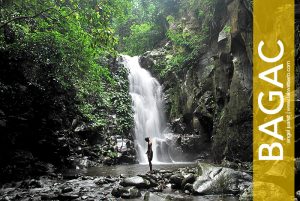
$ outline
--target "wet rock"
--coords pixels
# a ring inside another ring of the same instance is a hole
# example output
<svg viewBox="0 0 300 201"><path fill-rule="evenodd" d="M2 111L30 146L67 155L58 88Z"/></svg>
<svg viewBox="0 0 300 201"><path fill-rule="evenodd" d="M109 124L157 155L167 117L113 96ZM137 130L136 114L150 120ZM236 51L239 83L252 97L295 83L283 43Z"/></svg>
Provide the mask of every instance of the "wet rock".
<svg viewBox="0 0 300 201"><path fill-rule="evenodd" d="M55 175L55 171L56 169L53 164L43 162L39 161L38 161L34 163L34 170L35 174L40 175L46 175L44 174L51 175Z"/></svg>
<svg viewBox="0 0 300 201"><path fill-rule="evenodd" d="M113 189L111 193L112 195L118 198L121 197L123 187L117 187L113 188Z"/></svg>
<svg viewBox="0 0 300 201"><path fill-rule="evenodd" d="M140 65L144 68L148 70L157 78L159 78L159 71L155 70L156 69L155 66L158 62L157 61L164 56L165 52L165 51L162 47L161 49L157 49L150 51L145 52L141 57L140 55L139 61Z"/></svg>
<svg viewBox="0 0 300 201"><path fill-rule="evenodd" d="M172 173L166 173L162 175L164 176L163 177L167 179L169 179L172 175Z"/></svg>
<svg viewBox="0 0 300 201"><path fill-rule="evenodd" d="M185 187L186 184L193 184L195 182L196 178L194 174L188 174L182 181L182 185L181 183L182 188Z"/></svg>
<svg viewBox="0 0 300 201"><path fill-rule="evenodd" d="M120 182L120 186L121 185L125 187L130 186L134 186L138 188L149 188L151 184L150 181L147 180L139 176L136 176L132 177L125 178Z"/></svg>
<svg viewBox="0 0 300 201"><path fill-rule="evenodd" d="M202 134L183 134L185 135L179 134L172 134L172 136L168 137L167 142L167 143L170 148L168 151L172 159L177 160L179 161L183 159L188 161L192 161L200 158L200 154L203 154L207 152L209 147L210 147L210 142L205 134L201 133ZM207 155L203 155L203 157L205 156Z"/></svg>
<svg viewBox="0 0 300 201"><path fill-rule="evenodd" d="M10 201L11 199L7 196L5 196L5 197L0 200L2 201Z"/></svg>
<svg viewBox="0 0 300 201"><path fill-rule="evenodd" d="M73 188L71 187L66 187L62 189L62 193L68 193L73 191Z"/></svg>
<svg viewBox="0 0 300 201"><path fill-rule="evenodd" d="M138 188L134 187L126 187L125 186L124 191L121 195L121 198L126 199L130 199L137 198L141 197L141 193Z"/></svg>
<svg viewBox="0 0 300 201"><path fill-rule="evenodd" d="M159 173L164 174L168 173L172 173L172 171L170 170L166 170L162 169L164 170L159 170Z"/></svg>
<svg viewBox="0 0 300 201"><path fill-rule="evenodd" d="M59 178L60 179L50 178L45 176L40 178L39 181L43 184L43 188L27 188L26 186L29 186L30 180L27 180L23 182L15 182L15 184L11 183L9 186L8 184L0 188L0 200L6 196L14 200L78 200L110 200L114 198L110 193L119 180L118 178L112 177L90 177L88 176L67 180ZM100 180L106 181L110 180L109 182L102 185L95 184ZM15 199L15 196L19 194L22 198ZM26 184L24 189L19 186Z"/></svg>
<svg viewBox="0 0 300 201"><path fill-rule="evenodd" d="M170 183L172 184L172 188L175 189L180 189L181 187L182 182L184 178L182 174L175 174L174 176L173 174L170 178Z"/></svg>
<svg viewBox="0 0 300 201"><path fill-rule="evenodd" d="M202 163L198 163L199 172L199 176L193 185L193 189L195 193L202 194L222 194L226 193L235 194L242 192L251 185L252 178L249 174L238 171L232 169L220 167L216 167L209 164Z"/></svg>
<svg viewBox="0 0 300 201"><path fill-rule="evenodd" d="M149 181L150 183L151 184L148 186L153 187L159 186L158 185L157 181L162 177L160 177L156 174L149 174L149 173L145 175L137 175Z"/></svg>
<svg viewBox="0 0 300 201"><path fill-rule="evenodd" d="M116 182L116 178L113 178L109 176L108 175L105 179L105 180L107 183L111 183Z"/></svg>
<svg viewBox="0 0 300 201"><path fill-rule="evenodd" d="M171 123L171 129L172 129L174 133L179 134L183 134L186 129L186 125L183 123L181 118L180 118L173 120Z"/></svg>
<svg viewBox="0 0 300 201"><path fill-rule="evenodd" d="M194 184L188 183L183 187L183 190L187 190L192 193L194 192L193 185Z"/></svg>
<svg viewBox="0 0 300 201"><path fill-rule="evenodd" d="M162 184L158 185L158 186L151 189L150 191L153 192L162 192L165 187L165 185Z"/></svg>
<svg viewBox="0 0 300 201"><path fill-rule="evenodd" d="M125 187L120 186L118 187L113 188L112 192L110 193L114 196L118 198L120 197L124 199L131 199L141 197L141 193L138 188L134 187L135 186L131 186Z"/></svg>
<svg viewBox="0 0 300 201"><path fill-rule="evenodd" d="M32 188L43 188L43 186L42 182L38 180L32 179L31 181L30 179L29 186Z"/></svg>
<svg viewBox="0 0 300 201"><path fill-rule="evenodd" d="M79 194L75 193L66 193L58 195L58 199L61 200L72 200L76 199L80 197Z"/></svg>
<svg viewBox="0 0 300 201"><path fill-rule="evenodd" d="M149 201L150 197L150 192L146 192L144 196L144 201Z"/></svg>
<svg viewBox="0 0 300 201"><path fill-rule="evenodd" d="M240 201L252 201L253 199L253 189L251 184L248 188L246 188L239 198Z"/></svg>
<svg viewBox="0 0 300 201"><path fill-rule="evenodd" d="M116 158L106 157L103 159L103 164L108 165L108 166L117 164L118 162Z"/></svg>
<svg viewBox="0 0 300 201"><path fill-rule="evenodd" d="M174 200L179 201L192 201L193 199L194 198L190 198L185 195L177 194L179 193L176 193L168 195L165 197L166 198L162 200L166 201L170 201Z"/></svg>
<svg viewBox="0 0 300 201"><path fill-rule="evenodd" d="M101 132L101 127L100 127L93 123L88 124L86 123L81 123L83 124L75 128L74 132L78 133L81 136L87 139L90 144L92 145L101 143L103 139L101 135L98 134Z"/></svg>
<svg viewBox="0 0 300 201"><path fill-rule="evenodd" d="M42 182L34 179L30 180L26 180L21 183L20 188L26 188L24 189L33 188L42 188L43 186L43 184L41 183Z"/></svg>
<svg viewBox="0 0 300 201"><path fill-rule="evenodd" d="M54 200L58 199L58 195L57 195L53 193L47 194L49 193L45 193L41 194L41 200Z"/></svg>

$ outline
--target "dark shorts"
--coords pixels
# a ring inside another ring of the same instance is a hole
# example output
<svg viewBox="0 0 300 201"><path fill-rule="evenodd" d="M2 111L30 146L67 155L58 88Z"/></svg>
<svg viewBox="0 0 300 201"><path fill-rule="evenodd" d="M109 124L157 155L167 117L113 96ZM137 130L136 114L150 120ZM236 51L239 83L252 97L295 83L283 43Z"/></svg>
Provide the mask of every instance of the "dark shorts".
<svg viewBox="0 0 300 201"><path fill-rule="evenodd" d="M153 157L153 152L149 152L151 153L148 153L148 160L151 161L152 161Z"/></svg>

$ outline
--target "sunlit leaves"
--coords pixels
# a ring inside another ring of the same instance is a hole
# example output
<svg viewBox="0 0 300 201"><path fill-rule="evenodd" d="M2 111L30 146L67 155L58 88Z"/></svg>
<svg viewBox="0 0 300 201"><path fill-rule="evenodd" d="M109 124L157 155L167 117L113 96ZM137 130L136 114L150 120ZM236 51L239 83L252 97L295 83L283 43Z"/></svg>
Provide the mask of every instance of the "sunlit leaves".
<svg viewBox="0 0 300 201"><path fill-rule="evenodd" d="M107 55L114 56L117 54L115 48L117 44L118 40L115 34L113 23L115 19L125 18L129 6L130 8L130 0L95 0L91 1L73 0L49 0L45 1L31 0L16 0L8 3L5 7L0 9L0 23L4 23L16 17L27 16L26 19L12 21L9 25L17 33L17 39L11 44L5 43L3 33L0 34L0 48L3 48L15 55L19 54L27 57L33 69L28 76L32 82L37 84L43 81L39 73L46 73L66 89L76 88L76 102L78 109L87 120L100 126L106 127L111 123L109 119L109 114L117 114L117 128L118 132L124 132L129 130L131 117L131 103L127 88L128 83L123 83L124 76L116 76L111 73L107 66L100 64L99 59ZM37 16L34 15L44 10L46 11Z"/></svg>

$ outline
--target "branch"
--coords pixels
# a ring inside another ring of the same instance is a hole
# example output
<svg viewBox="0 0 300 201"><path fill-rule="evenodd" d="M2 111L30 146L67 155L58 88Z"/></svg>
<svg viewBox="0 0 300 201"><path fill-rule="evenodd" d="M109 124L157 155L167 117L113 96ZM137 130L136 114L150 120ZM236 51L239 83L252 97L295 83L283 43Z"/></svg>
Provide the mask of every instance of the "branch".
<svg viewBox="0 0 300 201"><path fill-rule="evenodd" d="M35 18L48 11L52 9L54 9L54 7L51 7L38 13L32 16L19 16L14 18L7 21L1 25L0 24L0 29L12 22L18 20L31 18Z"/></svg>

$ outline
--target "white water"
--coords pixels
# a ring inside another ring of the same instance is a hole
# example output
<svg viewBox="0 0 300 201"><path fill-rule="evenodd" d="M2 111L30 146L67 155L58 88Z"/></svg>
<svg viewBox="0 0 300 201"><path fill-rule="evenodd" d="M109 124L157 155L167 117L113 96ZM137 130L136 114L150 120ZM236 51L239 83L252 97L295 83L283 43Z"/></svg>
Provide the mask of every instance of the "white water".
<svg viewBox="0 0 300 201"><path fill-rule="evenodd" d="M135 143L138 153L138 157L139 163L147 163L147 157L146 153L147 149L147 144L144 139L149 136L152 143L152 147L154 154L152 163L155 164L166 162L171 162L167 152L167 145L166 145L163 132L166 130L166 126L164 108L164 103L163 99L162 88L158 81L146 70L140 66L138 57L123 56L123 63L126 68L129 69L129 74L128 78L130 83L130 93L133 102L132 105L134 112L135 134Z"/></svg>

